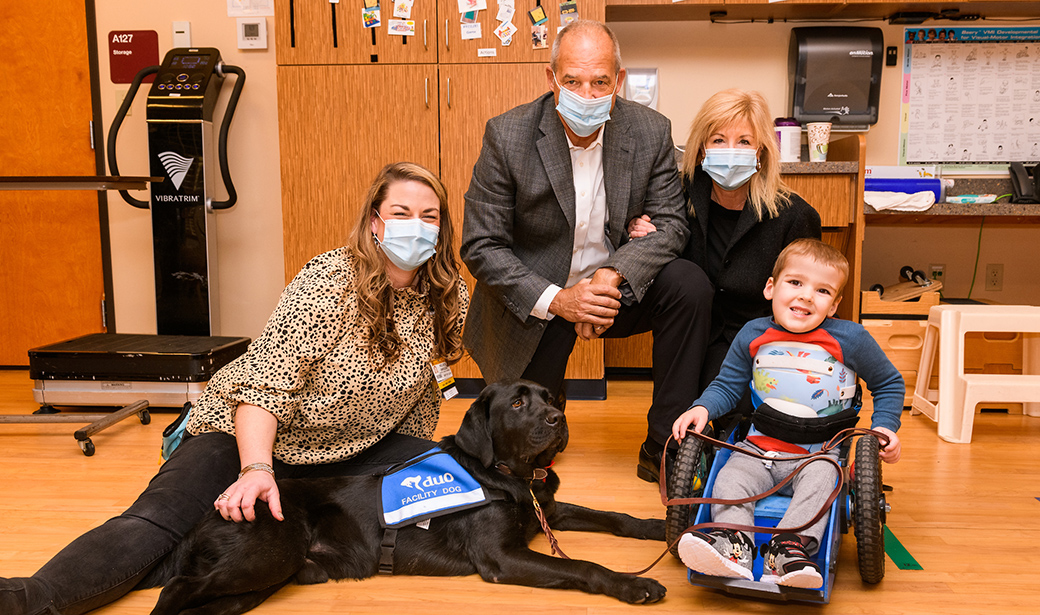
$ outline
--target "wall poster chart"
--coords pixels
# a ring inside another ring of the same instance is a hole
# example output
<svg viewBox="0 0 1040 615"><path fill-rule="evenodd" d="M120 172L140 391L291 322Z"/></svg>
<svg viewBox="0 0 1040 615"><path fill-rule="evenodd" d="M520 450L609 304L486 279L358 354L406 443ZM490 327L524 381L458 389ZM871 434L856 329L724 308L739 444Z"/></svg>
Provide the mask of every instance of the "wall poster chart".
<svg viewBox="0 0 1040 615"><path fill-rule="evenodd" d="M902 165L942 164L945 170L980 171L1006 171L1009 161L1020 161L1029 164L1040 162L1040 27L935 28L911 27L905 30L899 159Z"/></svg>

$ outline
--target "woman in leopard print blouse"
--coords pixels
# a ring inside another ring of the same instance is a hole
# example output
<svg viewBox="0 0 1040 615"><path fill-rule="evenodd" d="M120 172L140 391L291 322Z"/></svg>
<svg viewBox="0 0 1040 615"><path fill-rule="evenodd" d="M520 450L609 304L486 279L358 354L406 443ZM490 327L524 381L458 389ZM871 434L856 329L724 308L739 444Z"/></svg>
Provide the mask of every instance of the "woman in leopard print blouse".
<svg viewBox="0 0 1040 615"><path fill-rule="evenodd" d="M185 438L131 509L73 541L30 579L0 579L0 614L49 612L80 613L114 600L131 590L204 514L214 506L227 520L253 520L260 499L277 519L283 517L275 477L313 477L373 473L430 449L442 399L430 362L439 359L452 364L462 356L461 331L469 300L453 248L453 229L444 188L432 172L411 163L395 163L384 168L373 183L347 246L314 257L287 287L264 330L243 355L217 372L193 410Z"/></svg>

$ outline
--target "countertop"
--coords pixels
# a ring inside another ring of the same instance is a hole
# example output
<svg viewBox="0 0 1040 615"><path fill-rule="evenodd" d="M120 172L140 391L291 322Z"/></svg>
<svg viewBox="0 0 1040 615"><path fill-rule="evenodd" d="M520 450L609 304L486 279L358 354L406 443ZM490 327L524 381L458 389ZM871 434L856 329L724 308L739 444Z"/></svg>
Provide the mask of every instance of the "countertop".
<svg viewBox="0 0 1040 615"><path fill-rule="evenodd" d="M990 194L1005 195L995 203L985 204L972 204L936 203L927 210L920 212L877 211L869 205L865 205L864 213L868 217L868 222L873 224L882 223L930 222L951 221L974 217L1000 218L1000 222L1013 222L1036 223L1040 222L1040 204L1016 204L1010 202L1011 182L1009 177L997 177L995 178L955 178L953 187L947 189L947 195L972 194Z"/></svg>
<svg viewBox="0 0 1040 615"><path fill-rule="evenodd" d="M781 163L781 174L840 174L857 173L859 169L858 163L854 161L839 161L813 162L804 161L800 162L787 162Z"/></svg>

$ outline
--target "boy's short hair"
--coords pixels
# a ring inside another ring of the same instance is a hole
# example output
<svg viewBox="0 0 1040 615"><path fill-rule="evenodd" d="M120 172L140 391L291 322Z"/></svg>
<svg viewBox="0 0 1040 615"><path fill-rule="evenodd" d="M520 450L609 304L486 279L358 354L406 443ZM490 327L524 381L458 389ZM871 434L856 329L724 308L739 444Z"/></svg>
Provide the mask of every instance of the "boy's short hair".
<svg viewBox="0 0 1040 615"><path fill-rule="evenodd" d="M772 273L773 280L777 280L788 262L791 255L807 256L820 265L833 267L841 273L842 277L841 287L837 289L837 296L841 298L849 273L849 265L845 256L838 250L832 246L820 240L808 238L802 238L794 241L784 248L777 258Z"/></svg>

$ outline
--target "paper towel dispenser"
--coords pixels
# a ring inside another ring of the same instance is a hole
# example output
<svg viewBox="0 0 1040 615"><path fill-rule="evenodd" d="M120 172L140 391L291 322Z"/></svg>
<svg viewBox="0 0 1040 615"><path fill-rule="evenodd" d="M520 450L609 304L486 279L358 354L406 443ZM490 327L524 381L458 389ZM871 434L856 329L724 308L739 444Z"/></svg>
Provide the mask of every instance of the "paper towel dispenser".
<svg viewBox="0 0 1040 615"><path fill-rule="evenodd" d="M864 129L877 122L884 51L883 33L879 28L853 27L798 27L791 30L789 54L789 82L792 88L790 115L802 123L824 121L833 123L835 130Z"/></svg>

